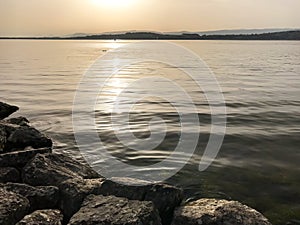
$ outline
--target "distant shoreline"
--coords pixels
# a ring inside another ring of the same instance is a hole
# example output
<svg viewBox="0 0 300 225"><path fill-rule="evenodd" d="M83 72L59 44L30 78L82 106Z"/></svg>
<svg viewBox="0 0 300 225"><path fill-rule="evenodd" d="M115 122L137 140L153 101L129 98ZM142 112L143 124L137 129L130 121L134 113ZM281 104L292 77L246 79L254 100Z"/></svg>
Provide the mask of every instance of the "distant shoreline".
<svg viewBox="0 0 300 225"><path fill-rule="evenodd" d="M267 33L257 34L250 34L214 35L201 35L194 33L172 34L163 34L151 32L129 32L121 34L109 34L89 35L74 37L0 37L0 40L8 39L11 40L17 39L18 40L272 40L283 41L285 40L296 41L300 40L300 30L295 31L288 31Z"/></svg>

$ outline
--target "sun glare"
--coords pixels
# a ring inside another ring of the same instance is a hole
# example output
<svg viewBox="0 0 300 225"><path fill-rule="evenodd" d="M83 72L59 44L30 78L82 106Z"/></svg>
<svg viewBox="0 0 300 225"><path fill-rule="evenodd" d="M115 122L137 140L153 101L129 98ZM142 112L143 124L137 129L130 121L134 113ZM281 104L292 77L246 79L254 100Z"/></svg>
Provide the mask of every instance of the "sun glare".
<svg viewBox="0 0 300 225"><path fill-rule="evenodd" d="M135 0L92 0L93 3L99 6L115 8L120 8L129 6L133 3L134 3Z"/></svg>

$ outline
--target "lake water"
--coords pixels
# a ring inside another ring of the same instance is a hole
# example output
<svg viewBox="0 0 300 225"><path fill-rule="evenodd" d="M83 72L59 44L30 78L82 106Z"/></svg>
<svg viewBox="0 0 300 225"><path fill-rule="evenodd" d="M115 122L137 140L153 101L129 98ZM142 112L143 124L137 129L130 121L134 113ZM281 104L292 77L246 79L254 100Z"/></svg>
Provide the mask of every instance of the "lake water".
<svg viewBox="0 0 300 225"><path fill-rule="evenodd" d="M253 207L263 213L275 224L300 224L300 111L300 43L291 41L178 41L174 43L184 46L199 55L214 73L222 89L227 108L227 130L223 145L214 163L204 172L198 172L198 165L209 136L210 124L210 111L203 93L195 87L189 79L176 68L169 68L159 63L140 63L124 69L116 74L103 91L104 100L97 103L96 119L98 132L110 153L125 163L136 165L148 165L157 163L166 158L175 148L180 136L180 123L174 107L162 99L153 99L140 102L132 115L133 126L132 130L137 137L144 138L150 135L147 127L151 118L159 116L165 120L168 130L165 141L153 150L134 151L120 143L110 127L111 119L110 106L114 103L116 95L132 80L145 75L159 76L162 72L188 90L196 104L201 125L201 135L194 155L186 166L167 182L184 188L187 200L203 197L214 197L238 200ZM54 151L64 152L76 158L81 159L74 137L72 123L72 105L77 86L85 72L99 56L128 43L124 41L60 41L0 40L0 87L1 93L0 100L20 106L20 110L16 115L24 115L31 121L32 125L44 132L54 140ZM158 131L162 128L160 122L153 125ZM165 90L172 94L176 95L177 90ZM142 84L135 92L143 89Z"/></svg>

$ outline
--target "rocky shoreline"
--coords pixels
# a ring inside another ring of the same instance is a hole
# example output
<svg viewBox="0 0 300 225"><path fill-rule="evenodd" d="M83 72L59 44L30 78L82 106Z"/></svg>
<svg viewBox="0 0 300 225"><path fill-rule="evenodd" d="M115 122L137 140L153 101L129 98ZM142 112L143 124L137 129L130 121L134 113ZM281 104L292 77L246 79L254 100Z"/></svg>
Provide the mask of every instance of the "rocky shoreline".
<svg viewBox="0 0 300 225"><path fill-rule="evenodd" d="M264 216L255 210L238 202L234 201L211 199L201 199L187 203L183 203L183 193L181 189L167 184L152 184L126 178L118 178L122 181L133 185L127 186L103 178L89 167L65 155L52 152L52 140L31 126L26 118L22 117L5 119L20 108L0 102L0 225L81 225L106 225L110 224L119 225L217 225L225 224L236 225L269 225L270 223Z"/></svg>

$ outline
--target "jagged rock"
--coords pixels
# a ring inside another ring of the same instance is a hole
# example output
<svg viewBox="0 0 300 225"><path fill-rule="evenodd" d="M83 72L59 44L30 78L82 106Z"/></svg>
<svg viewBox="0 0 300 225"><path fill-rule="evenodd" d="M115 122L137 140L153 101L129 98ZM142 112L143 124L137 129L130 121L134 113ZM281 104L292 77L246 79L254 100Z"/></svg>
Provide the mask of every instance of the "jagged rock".
<svg viewBox="0 0 300 225"><path fill-rule="evenodd" d="M114 195L118 197L124 197L133 200L138 200L143 201L145 197L146 193L151 187L152 184L144 181L134 179L126 178L114 178L114 181L110 180L105 180L102 185L101 192L102 195Z"/></svg>
<svg viewBox="0 0 300 225"><path fill-rule="evenodd" d="M177 206L179 206L183 198L183 193L181 189L165 184L155 184L151 186L150 187L150 188L146 193L144 200L147 201L152 201L158 210L160 214L162 221L163 224L170 224L171 222L174 210Z"/></svg>
<svg viewBox="0 0 300 225"><path fill-rule="evenodd" d="M2 126L0 126L0 153L4 151L5 145L7 141L7 134L5 128Z"/></svg>
<svg viewBox="0 0 300 225"><path fill-rule="evenodd" d="M61 201L60 206L66 218L70 218L79 208L84 198L90 194L101 195L107 196L112 195L119 197L124 197L131 200L152 201L158 210L164 223L169 223L173 212L174 208L181 204L182 196L182 190L175 187L164 184L150 184L144 181L134 180L126 178L122 178L122 183L126 183L126 185L114 182L110 180L98 179L71 179L64 182L59 186L61 197ZM135 185L145 185L143 186L133 186Z"/></svg>
<svg viewBox="0 0 300 225"><path fill-rule="evenodd" d="M187 205L180 207L175 210L174 217L172 225L198 225L202 224L209 225L221 225L225 224L236 225L270 225L267 219L261 214L255 210L238 202L234 201L221 200L211 199L201 199L196 201L188 203Z"/></svg>
<svg viewBox="0 0 300 225"><path fill-rule="evenodd" d="M157 210L154 208L153 203L144 201L130 200L113 196L89 195L84 201L81 208L70 220L69 225L80 225L84 224L89 225L112 224L117 225L160 225L161 223Z"/></svg>
<svg viewBox="0 0 300 225"><path fill-rule="evenodd" d="M76 178L74 179L70 179L66 181L61 183L59 186L61 199L60 203L60 207L66 219L67 220L71 218L71 216L79 210L84 198L91 194L100 194L101 192L101 186L104 180L104 179L101 178L97 179L80 179Z"/></svg>
<svg viewBox="0 0 300 225"><path fill-rule="evenodd" d="M27 164L23 169L22 173L22 177L24 182L34 186L57 186L64 181L71 178L86 178L88 179L99 178L99 175L93 170L89 167L63 154L57 154L52 153L48 154L38 154L30 161Z"/></svg>
<svg viewBox="0 0 300 225"><path fill-rule="evenodd" d="M16 193L25 197L29 200L30 204L30 211L32 211L40 209L50 209L56 207L59 199L59 190L57 187L51 186L47 186L33 187L25 184L17 183L9 183L0 185L0 188Z"/></svg>
<svg viewBox="0 0 300 225"><path fill-rule="evenodd" d="M13 225L24 217L27 213L29 209L29 200L15 193L7 191L1 188L0 189L0 224L3 225Z"/></svg>
<svg viewBox="0 0 300 225"><path fill-rule="evenodd" d="M26 147L30 146L36 149L38 148L51 147L52 147L52 140L47 137L37 130L35 128L26 126L20 126L8 136L6 146L5 144L5 149L6 151L10 151L16 149L23 149Z"/></svg>
<svg viewBox="0 0 300 225"><path fill-rule="evenodd" d="M16 168L10 167L0 167L0 183L13 182L19 182L21 181L21 177L19 172Z"/></svg>
<svg viewBox="0 0 300 225"><path fill-rule="evenodd" d="M13 124L21 126L30 126L28 125L29 121L27 118L20 116L21 117L11 118L4 121L11 124Z"/></svg>
<svg viewBox="0 0 300 225"><path fill-rule="evenodd" d="M0 103L0 120L1 120L9 116L13 113L19 110L20 109L16 106L14 106L1 102Z"/></svg>
<svg viewBox="0 0 300 225"><path fill-rule="evenodd" d="M6 121L0 121L0 148L2 145L2 152L9 152L17 150L22 150L25 148L30 146L36 149L39 148L48 147L52 147L52 143L51 139L50 139L34 128L27 125L20 125L12 123L9 123L10 119ZM20 122L18 118L15 118L15 122L12 118L11 120L16 123Z"/></svg>
<svg viewBox="0 0 300 225"><path fill-rule="evenodd" d="M36 154L42 154L51 153L53 149L49 148L43 148L37 149L27 148L27 149L19 151L11 152L0 154L0 167L14 167L21 168L25 166Z"/></svg>
<svg viewBox="0 0 300 225"><path fill-rule="evenodd" d="M63 216L59 210L38 210L29 215L25 216L21 221L16 224L17 225L60 225L62 224Z"/></svg>

